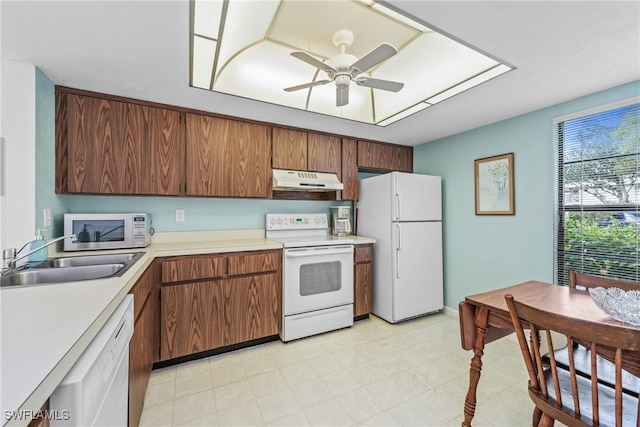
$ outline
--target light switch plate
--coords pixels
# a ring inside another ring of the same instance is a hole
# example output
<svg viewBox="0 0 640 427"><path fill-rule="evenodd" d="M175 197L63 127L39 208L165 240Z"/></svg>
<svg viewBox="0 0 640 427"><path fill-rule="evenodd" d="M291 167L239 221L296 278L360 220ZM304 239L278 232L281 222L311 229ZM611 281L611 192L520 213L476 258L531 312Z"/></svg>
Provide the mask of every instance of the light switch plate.
<svg viewBox="0 0 640 427"><path fill-rule="evenodd" d="M185 220L185 211L180 209L177 209L175 212L175 221L178 222L184 222Z"/></svg>
<svg viewBox="0 0 640 427"><path fill-rule="evenodd" d="M49 208L45 208L44 210L43 208L43 224L45 228L50 227L51 225L51 212Z"/></svg>

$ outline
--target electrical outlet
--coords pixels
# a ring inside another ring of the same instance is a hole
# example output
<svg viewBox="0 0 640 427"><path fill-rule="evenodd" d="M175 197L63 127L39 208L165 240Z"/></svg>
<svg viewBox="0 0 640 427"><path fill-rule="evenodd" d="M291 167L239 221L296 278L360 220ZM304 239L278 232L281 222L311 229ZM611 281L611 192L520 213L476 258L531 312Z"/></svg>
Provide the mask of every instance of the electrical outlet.
<svg viewBox="0 0 640 427"><path fill-rule="evenodd" d="M43 210L43 225L45 228L51 226L51 213L50 208L46 208L44 209Z"/></svg>
<svg viewBox="0 0 640 427"><path fill-rule="evenodd" d="M184 222L185 220L185 211L180 209L177 209L175 212L175 221L178 222Z"/></svg>

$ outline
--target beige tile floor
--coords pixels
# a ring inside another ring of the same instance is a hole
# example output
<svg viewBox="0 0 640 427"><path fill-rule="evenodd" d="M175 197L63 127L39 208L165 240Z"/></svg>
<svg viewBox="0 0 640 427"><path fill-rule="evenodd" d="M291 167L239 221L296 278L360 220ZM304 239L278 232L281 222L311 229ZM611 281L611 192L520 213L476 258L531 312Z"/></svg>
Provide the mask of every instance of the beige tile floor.
<svg viewBox="0 0 640 427"><path fill-rule="evenodd" d="M463 351L460 346L458 318L452 315L441 313L393 325L373 316L358 322L350 328L286 343L278 341L153 371L150 379L141 420L143 426L460 426L467 386L471 352ZM506 338L487 345L483 359L484 365L478 392L478 400L474 426L531 426L532 404L526 392L526 371L515 340Z"/></svg>

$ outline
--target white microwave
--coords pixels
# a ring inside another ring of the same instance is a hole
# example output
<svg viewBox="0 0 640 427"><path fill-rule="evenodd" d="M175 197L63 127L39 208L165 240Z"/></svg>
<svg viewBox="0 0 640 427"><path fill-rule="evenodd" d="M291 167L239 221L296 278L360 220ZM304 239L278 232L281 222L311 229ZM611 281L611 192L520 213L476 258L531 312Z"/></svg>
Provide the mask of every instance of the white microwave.
<svg viewBox="0 0 640 427"><path fill-rule="evenodd" d="M64 251L91 250L133 248L147 247L150 243L150 236L149 229L150 223L149 214L141 213L129 213L125 214L64 214L64 235L75 234L76 240L64 239Z"/></svg>

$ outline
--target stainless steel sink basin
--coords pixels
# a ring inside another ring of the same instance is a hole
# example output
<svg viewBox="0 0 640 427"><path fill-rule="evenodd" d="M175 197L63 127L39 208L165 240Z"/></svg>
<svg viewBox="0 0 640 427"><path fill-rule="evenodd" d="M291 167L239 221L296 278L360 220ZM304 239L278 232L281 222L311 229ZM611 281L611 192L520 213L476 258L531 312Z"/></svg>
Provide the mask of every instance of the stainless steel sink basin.
<svg viewBox="0 0 640 427"><path fill-rule="evenodd" d="M137 252L133 253L104 254L98 255L74 256L50 259L39 264L32 266L33 269L48 268L63 268L83 266L93 266L107 264L132 264L144 254L143 252Z"/></svg>
<svg viewBox="0 0 640 427"><path fill-rule="evenodd" d="M134 253L106 254L100 255L74 256L50 259L28 269L18 270L2 274L0 281L0 287L70 282L121 276L139 259L143 256L145 252L136 252Z"/></svg>
<svg viewBox="0 0 640 427"><path fill-rule="evenodd" d="M9 286L67 282L104 278L114 276L125 268L126 264L99 264L101 265L84 266L61 268L37 268L19 271L2 276L0 280L2 287Z"/></svg>

